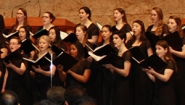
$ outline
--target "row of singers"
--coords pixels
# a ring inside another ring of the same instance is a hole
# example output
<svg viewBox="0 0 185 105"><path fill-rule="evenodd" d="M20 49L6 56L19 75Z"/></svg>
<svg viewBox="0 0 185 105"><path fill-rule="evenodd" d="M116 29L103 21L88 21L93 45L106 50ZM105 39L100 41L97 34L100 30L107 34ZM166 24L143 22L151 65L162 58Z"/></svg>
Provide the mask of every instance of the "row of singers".
<svg viewBox="0 0 185 105"><path fill-rule="evenodd" d="M167 46L167 43L163 42L159 42L154 45L150 45L150 43L145 37L145 32L144 25L142 21L134 21L133 23L132 30L135 36L130 35L131 39L128 41L130 29L129 31L128 28L129 25L123 22L116 22L118 23L122 23L121 28L126 27L127 32L122 31L127 34L118 33L114 33L114 29L118 26L113 27L109 26L104 26L102 30L103 42L100 44L108 44L112 35L112 42L113 46L117 48L117 55L123 57L125 61L119 63L124 67L117 68L113 65L109 64L104 65L104 66L93 63L91 69L87 61L83 61L79 64L73 70L69 70L67 74L62 71L60 67L55 67L59 71L59 76L62 81L67 80L65 75L70 75L73 79L81 83L85 83L89 81L88 89L89 93L92 97L96 98L98 102L102 102L104 104L118 104L122 105L122 103L128 104L136 103L134 104L142 103L147 105L147 102L152 102L160 104L162 102L170 104L175 104L175 99L177 100L176 102L183 103L184 91L184 83L182 82L184 74L183 70L184 68L184 46L182 47L181 51L176 51L170 47ZM156 51L158 55L162 58L169 64L167 68L159 73L152 69L148 71L143 72L140 67L136 64L131 63L131 56L127 50L130 46L139 46L142 51L148 56L152 55L155 50L152 51L152 46L156 46ZM148 32L149 31L153 32L156 36L161 37L168 35L168 32L173 33L177 31L182 39L182 43L184 44L184 36L183 32L181 28L181 21L179 17L171 16L168 21L169 21L168 26L163 23L159 25L161 27L156 27L156 23L148 28ZM75 32L79 41L82 45L76 43L77 45L74 44L70 45L70 51L72 56L74 55L78 59L82 59L82 56L78 58L78 56L82 50L80 50L80 46L84 46L86 42L83 40L86 38L90 40L86 40L93 44L88 36L87 32L88 28L83 25L79 25L75 28ZM48 51L48 47L51 40L46 36L42 36L39 40L38 47L39 45L40 52L38 52L37 56L41 56L44 51ZM19 69L16 68L16 66L12 66L12 64L4 64L9 68L13 69L12 71L18 74L23 74L24 70L26 70L23 63L20 63ZM9 46L10 50L14 51L16 49L15 46L19 47L20 41L16 40L10 40ZM48 81L46 84L37 83L42 81L36 81L37 85L33 86L38 86L37 89L41 91L44 91L48 85ZM40 68L33 68L35 72L46 76L50 76L51 72L45 72ZM169 50L173 54L176 62L178 72L176 72L176 78L172 79L173 75L176 71L176 67L172 57L170 55ZM156 13L158 8L161 11L158 7L155 11L155 9L151 10L157 14L156 16L154 13L154 20L159 22L163 22L159 19L160 15ZM91 31L93 40L93 36L97 37L99 31L93 28ZM175 94L170 94L173 89L173 80L176 80L175 84L176 83L174 91ZM134 77L134 79L128 79L128 76L132 73L134 74L130 77ZM83 71L75 70L77 68L83 69ZM155 82L154 86L150 80L150 79ZM81 67L83 63L86 67ZM21 33L21 27L18 32ZM90 15L85 12L86 16ZM69 84L70 82L74 83L74 82L69 80ZM27 27L22 30L27 30ZM102 68L104 70L98 70ZM42 79L44 80L48 80L50 79ZM47 46L41 45L46 44ZM98 91L99 94L95 93ZM86 9L81 9L84 11ZM21 89L20 87L16 89ZM154 97L152 98L152 93ZM166 88L163 87L166 85ZM134 101L127 101L132 100ZM80 17L83 18L83 16ZM48 17L42 17L47 18ZM51 33L51 31L48 32ZM55 72L55 70L52 71ZM165 99L170 98L171 99Z"/></svg>

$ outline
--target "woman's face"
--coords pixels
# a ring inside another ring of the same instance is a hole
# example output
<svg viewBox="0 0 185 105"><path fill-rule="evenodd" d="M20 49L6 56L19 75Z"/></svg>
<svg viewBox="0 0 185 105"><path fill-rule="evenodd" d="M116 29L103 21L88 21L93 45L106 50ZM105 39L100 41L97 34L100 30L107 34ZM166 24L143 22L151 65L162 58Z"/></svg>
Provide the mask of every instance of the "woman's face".
<svg viewBox="0 0 185 105"><path fill-rule="evenodd" d="M70 55L75 58L76 57L78 56L78 50L75 45L71 44L70 47Z"/></svg>
<svg viewBox="0 0 185 105"><path fill-rule="evenodd" d="M52 42L54 42L56 39L56 33L54 29L50 29L49 33L49 37Z"/></svg>
<svg viewBox="0 0 185 105"><path fill-rule="evenodd" d="M44 51L48 49L50 43L48 43L45 39L41 38L39 40L39 47L40 51Z"/></svg>
<svg viewBox="0 0 185 105"><path fill-rule="evenodd" d="M151 13L151 19L153 23L157 23L159 20L157 12L154 10L152 10Z"/></svg>
<svg viewBox="0 0 185 105"><path fill-rule="evenodd" d="M44 13L42 17L43 24L45 25L50 24L52 20L49 15L48 13Z"/></svg>
<svg viewBox="0 0 185 105"><path fill-rule="evenodd" d="M114 33L113 38L114 47L119 48L124 41L125 40L122 40L116 33L115 35Z"/></svg>
<svg viewBox="0 0 185 105"><path fill-rule="evenodd" d="M85 32L80 28L82 27L77 27L76 29L76 33L75 33L77 38L79 41L83 40L84 36L85 36L86 32Z"/></svg>
<svg viewBox="0 0 185 105"><path fill-rule="evenodd" d="M141 25L135 22L134 24L133 22L132 30L135 36L137 36L141 35L141 30L142 32L141 27Z"/></svg>
<svg viewBox="0 0 185 105"><path fill-rule="evenodd" d="M21 41L25 39L26 39L26 32L24 28L20 28L19 31L19 37Z"/></svg>
<svg viewBox="0 0 185 105"><path fill-rule="evenodd" d="M18 49L19 49L21 45L19 44L17 39L11 39L9 45L10 51L13 52Z"/></svg>
<svg viewBox="0 0 185 105"><path fill-rule="evenodd" d="M24 13L20 10L18 10L16 14L16 17L18 21L23 21L26 17Z"/></svg>
<svg viewBox="0 0 185 105"><path fill-rule="evenodd" d="M164 49L162 46L156 45L156 53L160 58L164 58L164 56L165 56L167 52L167 48Z"/></svg>
<svg viewBox="0 0 185 105"><path fill-rule="evenodd" d="M170 19L169 18L168 23L169 32L173 33L174 32L178 30L178 27L176 21L174 19Z"/></svg>
<svg viewBox="0 0 185 105"><path fill-rule="evenodd" d="M80 9L79 12L79 17L81 21L88 19L89 14L88 14L83 10L85 9Z"/></svg>
<svg viewBox="0 0 185 105"><path fill-rule="evenodd" d="M107 27L103 27L102 30L102 36L103 40L107 40L110 39L110 38L112 34L112 32L110 32L110 31Z"/></svg>
<svg viewBox="0 0 185 105"><path fill-rule="evenodd" d="M114 13L114 19L115 21L119 21L121 19L123 19L121 18L125 15L123 14L122 14L117 10L115 10Z"/></svg>

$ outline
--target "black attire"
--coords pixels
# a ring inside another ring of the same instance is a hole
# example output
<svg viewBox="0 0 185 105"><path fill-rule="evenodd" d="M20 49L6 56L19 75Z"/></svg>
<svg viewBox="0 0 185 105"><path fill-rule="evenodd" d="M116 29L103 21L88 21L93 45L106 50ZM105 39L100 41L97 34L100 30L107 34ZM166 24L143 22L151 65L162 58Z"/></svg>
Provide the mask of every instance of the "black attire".
<svg viewBox="0 0 185 105"><path fill-rule="evenodd" d="M163 35L166 34L168 34L168 27L165 23L162 28L162 31L161 35L157 36L157 34L155 39L157 40L150 40L149 38L149 42L150 41L153 52L155 52L155 46L156 44L159 40L160 39L164 37ZM147 29L147 30L146 34L148 34L148 32L155 35L155 31L152 31L152 29L154 25L150 25Z"/></svg>
<svg viewBox="0 0 185 105"><path fill-rule="evenodd" d="M155 84L154 87L154 93L153 98L152 105L176 105L175 100L175 94L174 83L174 79L175 70L176 70L174 61L170 60L168 60L166 61L167 65L166 69L169 69L174 70L174 72L170 78L169 81L165 82L162 81L157 78L155 78L156 80L154 84ZM158 73L163 74L164 74L165 69L164 69L157 71Z"/></svg>
<svg viewBox="0 0 185 105"><path fill-rule="evenodd" d="M80 60L77 64L73 66L70 70L80 75L84 75L83 74L86 69L90 69L90 62L89 62L86 60ZM79 85L84 86L82 87L86 87L86 84L84 83L82 83L76 80L74 77L67 73L66 84L66 88L70 86Z"/></svg>
<svg viewBox="0 0 185 105"><path fill-rule="evenodd" d="M178 57L174 55L173 56L177 65L177 70L178 68L175 78L176 83L175 81L175 83L177 95L176 99L177 101L177 105L184 105L185 103L185 84L184 80L185 74L185 59L183 58ZM184 46L185 44L185 35L182 39L182 42Z"/></svg>
<svg viewBox="0 0 185 105"><path fill-rule="evenodd" d="M129 80L129 76L127 77L125 77L116 72L115 73L114 71L112 80L111 93L111 102L112 104L110 105L132 105L131 92ZM124 60L115 62L116 66L123 69L124 67L124 62L127 61L131 61L131 53L128 51L127 51L121 56L125 59Z"/></svg>
<svg viewBox="0 0 185 105"><path fill-rule="evenodd" d="M12 90L13 91L18 95L19 99L21 105L29 105L28 97L29 97L27 93L28 92L27 87L26 81L24 77L25 77L26 73L26 70L25 73L22 75L21 75L17 73L12 69L11 68L7 68L8 70L8 76L6 85L6 89ZM12 60L12 64L13 64L18 67L22 66L21 65L21 63L23 63L22 59L14 59L16 60Z"/></svg>
<svg viewBox="0 0 185 105"><path fill-rule="evenodd" d="M46 99L47 98L46 94L47 90L51 87L51 77L47 76L44 75L36 72L35 74L35 78L33 80L33 89L34 93L33 94L34 102L39 101L43 99ZM50 71L50 65L40 65L41 69L46 71ZM37 53L34 57L34 59L35 61L38 57ZM55 55L53 55L53 58L55 58ZM53 80L52 78L52 82L53 84Z"/></svg>
<svg viewBox="0 0 185 105"><path fill-rule="evenodd" d="M5 71L6 71L6 67L3 63L3 61L4 60L0 59L0 70L2 73L1 77L0 78L0 90L2 90L3 83L4 79Z"/></svg>
<svg viewBox="0 0 185 105"><path fill-rule="evenodd" d="M124 27L123 25L121 29L117 29L116 26L114 26L112 27L113 31L113 33L117 31L120 31L124 33L125 34L131 31L132 31L132 30L129 24L125 24Z"/></svg>
<svg viewBox="0 0 185 105"><path fill-rule="evenodd" d="M147 74L144 72L143 71L141 67L136 61L132 60L132 68L130 73L131 75L131 82L133 95L133 99L134 105L149 105L151 104L152 94L152 89L153 85L151 80L149 79ZM142 52L145 56L146 57L148 57L147 49L151 47L150 42L147 40L143 40L139 47ZM132 46L133 42L130 41L127 43L127 47L130 48L134 46Z"/></svg>
<svg viewBox="0 0 185 105"><path fill-rule="evenodd" d="M9 32L11 33L16 31L18 30L14 29L15 25L15 23L11 28ZM25 27L29 30L28 31L32 32L32 28L28 25Z"/></svg>

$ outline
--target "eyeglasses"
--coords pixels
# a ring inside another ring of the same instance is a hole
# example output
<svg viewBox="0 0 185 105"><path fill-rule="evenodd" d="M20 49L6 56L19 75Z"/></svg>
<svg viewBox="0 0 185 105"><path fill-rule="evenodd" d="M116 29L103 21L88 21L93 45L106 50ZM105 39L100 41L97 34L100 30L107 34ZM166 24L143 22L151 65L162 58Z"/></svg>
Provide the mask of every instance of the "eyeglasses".
<svg viewBox="0 0 185 105"><path fill-rule="evenodd" d="M42 18L50 18L47 16L42 16Z"/></svg>
<svg viewBox="0 0 185 105"><path fill-rule="evenodd" d="M9 43L9 45L18 45L18 43Z"/></svg>

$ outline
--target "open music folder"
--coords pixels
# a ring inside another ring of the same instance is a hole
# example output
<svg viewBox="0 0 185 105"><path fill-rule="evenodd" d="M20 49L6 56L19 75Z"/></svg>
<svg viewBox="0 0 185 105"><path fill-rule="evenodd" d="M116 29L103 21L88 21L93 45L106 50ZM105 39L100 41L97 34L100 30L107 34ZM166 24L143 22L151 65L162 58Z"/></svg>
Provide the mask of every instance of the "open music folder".
<svg viewBox="0 0 185 105"><path fill-rule="evenodd" d="M44 54L40 57L35 60L33 60L23 57L23 60L30 62L31 64L37 67L38 67L38 65L42 66L43 65L50 65L51 63L51 56L49 52L48 52Z"/></svg>
<svg viewBox="0 0 185 105"><path fill-rule="evenodd" d="M132 54L132 59L134 60L139 64L140 64L141 67L146 68L152 67L153 69L157 71L158 70L163 69L168 65L156 54L154 54L148 57L145 57L143 53L139 48L140 47L135 46L137 47L133 47L129 49Z"/></svg>
<svg viewBox="0 0 185 105"><path fill-rule="evenodd" d="M29 54L30 52L34 50L38 50L39 52L39 49L30 41L32 40L26 39L22 41L21 45L20 50L23 50L25 54Z"/></svg>
<svg viewBox="0 0 185 105"><path fill-rule="evenodd" d="M4 62L8 64L9 63L13 61L14 60L18 60L22 59L22 55L20 50L19 49L15 50L14 52L12 52L6 56L3 60Z"/></svg>
<svg viewBox="0 0 185 105"><path fill-rule="evenodd" d="M101 56L106 55L110 53L115 52L115 51L110 44L108 44L97 47L93 50L93 48L90 48L92 47L87 44L85 44L85 47L89 50L87 51L91 51L96 55Z"/></svg>

